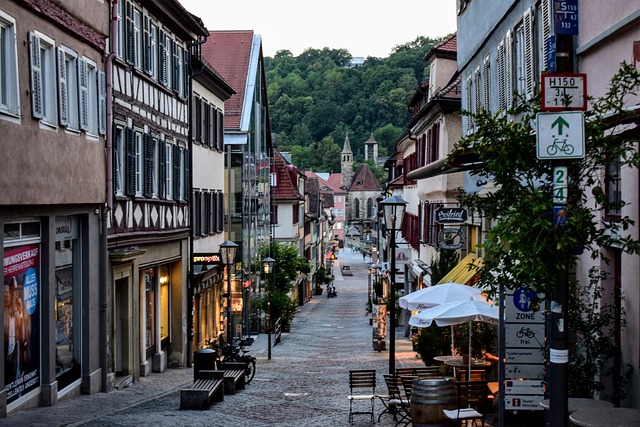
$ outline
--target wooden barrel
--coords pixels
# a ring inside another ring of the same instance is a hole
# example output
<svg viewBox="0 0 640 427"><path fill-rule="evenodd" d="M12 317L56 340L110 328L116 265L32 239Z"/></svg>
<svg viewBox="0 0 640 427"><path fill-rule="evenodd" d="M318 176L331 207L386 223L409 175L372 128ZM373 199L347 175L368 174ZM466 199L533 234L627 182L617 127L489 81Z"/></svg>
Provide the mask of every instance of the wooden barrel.
<svg viewBox="0 0 640 427"><path fill-rule="evenodd" d="M457 389L453 379L449 378L441 379L417 379L413 381L410 403L411 417L413 427L435 427L456 425L455 423L445 417L443 413L443 409L455 409L457 406Z"/></svg>

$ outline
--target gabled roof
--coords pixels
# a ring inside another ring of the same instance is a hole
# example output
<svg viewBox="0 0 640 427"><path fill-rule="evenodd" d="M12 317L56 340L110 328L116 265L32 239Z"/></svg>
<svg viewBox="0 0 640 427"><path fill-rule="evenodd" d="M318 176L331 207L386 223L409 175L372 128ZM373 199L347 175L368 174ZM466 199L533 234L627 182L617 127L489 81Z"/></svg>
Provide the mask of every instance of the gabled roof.
<svg viewBox="0 0 640 427"><path fill-rule="evenodd" d="M276 176L276 185L272 188L273 194L273 199L277 201L296 201L305 200L298 190L297 179L298 171L296 167L288 163L279 151L275 150L274 164Z"/></svg>
<svg viewBox="0 0 640 427"><path fill-rule="evenodd" d="M213 66L236 93L229 100L225 101L225 112L224 125L225 129L237 130L243 132L249 132L251 124L251 114L255 85L261 71L260 64L262 52L261 43L261 37L250 30L243 31L211 31L206 43L202 47L202 57ZM225 135L225 143L243 143L247 141L228 141ZM247 138L231 134L229 138Z"/></svg>
<svg viewBox="0 0 640 427"><path fill-rule="evenodd" d="M382 191L382 187L371 170L367 164L361 164L358 168L355 173L351 184L348 191Z"/></svg>
<svg viewBox="0 0 640 427"><path fill-rule="evenodd" d="M448 36L441 42L428 51L424 58L427 62L431 61L432 57L439 57L453 59L455 60L457 56L457 33L453 33Z"/></svg>

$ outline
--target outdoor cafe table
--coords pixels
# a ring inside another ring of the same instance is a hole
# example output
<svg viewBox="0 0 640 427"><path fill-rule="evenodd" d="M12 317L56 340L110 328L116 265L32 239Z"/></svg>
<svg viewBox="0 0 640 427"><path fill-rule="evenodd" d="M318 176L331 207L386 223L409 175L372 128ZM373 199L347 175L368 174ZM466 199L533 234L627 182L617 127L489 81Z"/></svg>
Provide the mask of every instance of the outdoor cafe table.
<svg viewBox="0 0 640 427"><path fill-rule="evenodd" d="M585 409L598 408L609 408L615 406L611 402L603 400L599 400L590 398L578 398L568 397L568 413L571 413ZM550 399L545 399L540 402L540 406L548 410L550 406Z"/></svg>
<svg viewBox="0 0 640 427"><path fill-rule="evenodd" d="M462 367L460 368L468 367L468 362L464 363L462 356L437 356L432 358L433 359L446 365L454 367ZM472 370L475 366L475 368L485 368L491 366L491 362L480 359L471 359L471 364Z"/></svg>
<svg viewBox="0 0 640 427"><path fill-rule="evenodd" d="M640 425L640 410L631 408L609 407L611 408L600 408L582 409L572 413L569 417L570 421L575 425L583 427L636 427Z"/></svg>

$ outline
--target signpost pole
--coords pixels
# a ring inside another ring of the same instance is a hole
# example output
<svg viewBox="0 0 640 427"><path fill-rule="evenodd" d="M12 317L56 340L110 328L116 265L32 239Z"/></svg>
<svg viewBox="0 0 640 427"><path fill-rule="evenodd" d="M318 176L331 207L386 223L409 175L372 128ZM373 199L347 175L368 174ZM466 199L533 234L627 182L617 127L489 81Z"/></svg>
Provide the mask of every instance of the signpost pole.
<svg viewBox="0 0 640 427"><path fill-rule="evenodd" d="M550 348L549 361L550 397L549 426L554 427L566 427L568 418L568 360L569 356L567 328L568 322L567 316L568 308L568 271L570 254L560 252L559 256L565 261L565 268L558 278L557 284L550 294L549 310L551 318L549 324L550 328L549 335ZM575 66L574 37L578 35L578 0L553 0L553 9L554 32L556 39L557 62L556 71L560 73L573 73ZM556 220L557 226L562 225Z"/></svg>

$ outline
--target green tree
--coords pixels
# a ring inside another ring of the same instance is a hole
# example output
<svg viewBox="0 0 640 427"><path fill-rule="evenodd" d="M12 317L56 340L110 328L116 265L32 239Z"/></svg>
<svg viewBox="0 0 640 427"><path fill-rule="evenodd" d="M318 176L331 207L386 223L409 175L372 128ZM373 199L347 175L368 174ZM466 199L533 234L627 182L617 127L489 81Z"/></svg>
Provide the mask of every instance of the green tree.
<svg viewBox="0 0 640 427"><path fill-rule="evenodd" d="M265 279L265 291L268 296L258 298L252 302L257 308L266 312L268 308L267 303L270 300L271 317L273 321L281 317L284 322L291 322L297 308L297 302L290 297L296 280L300 274L309 274L311 270L311 265L304 257L299 255L299 249L292 243L287 244L273 241L271 245L264 245L259 248L258 255L253 267L254 271L263 271L262 260L268 257L275 259L273 274Z"/></svg>
<svg viewBox="0 0 640 427"><path fill-rule="evenodd" d="M623 63L618 73L612 78L609 91L602 98L591 100L592 110L585 113L585 157L568 161L569 186L564 225L556 224L553 212L554 189L550 177L554 177L552 161L537 159L535 119L540 109L539 104L531 104L520 98L512 110L492 116L484 111L472 116L476 132L462 138L454 149L476 152L479 167L471 173L485 180L490 177L494 184L486 195L461 193L460 204L493 222L483 243L485 254L479 280L481 286L496 291L499 285L512 289L527 285L539 295L546 295L558 286L558 278L576 267L578 253L585 252L594 260L604 263L608 262L605 249L614 246L625 252L636 254L640 252L640 242L625 232L634 221L622 214L618 223L599 220L600 213L610 209L620 209L626 202L611 198L605 193L607 173L612 168L638 167L637 139L623 131L631 113L626 107L627 97L640 88L640 74L633 66ZM603 361L589 356L581 368L582 375L571 378L569 382L585 380L584 372L601 372ZM582 327L575 327L588 333L600 327L592 320L573 317L569 322L582 322ZM613 372L613 380L616 394L620 396L621 372ZM580 284L572 281L570 289L580 289ZM603 335L613 340L611 331L603 330ZM580 292L568 296L580 300ZM579 306L580 301L573 301L570 305ZM623 236L615 239L616 231Z"/></svg>

